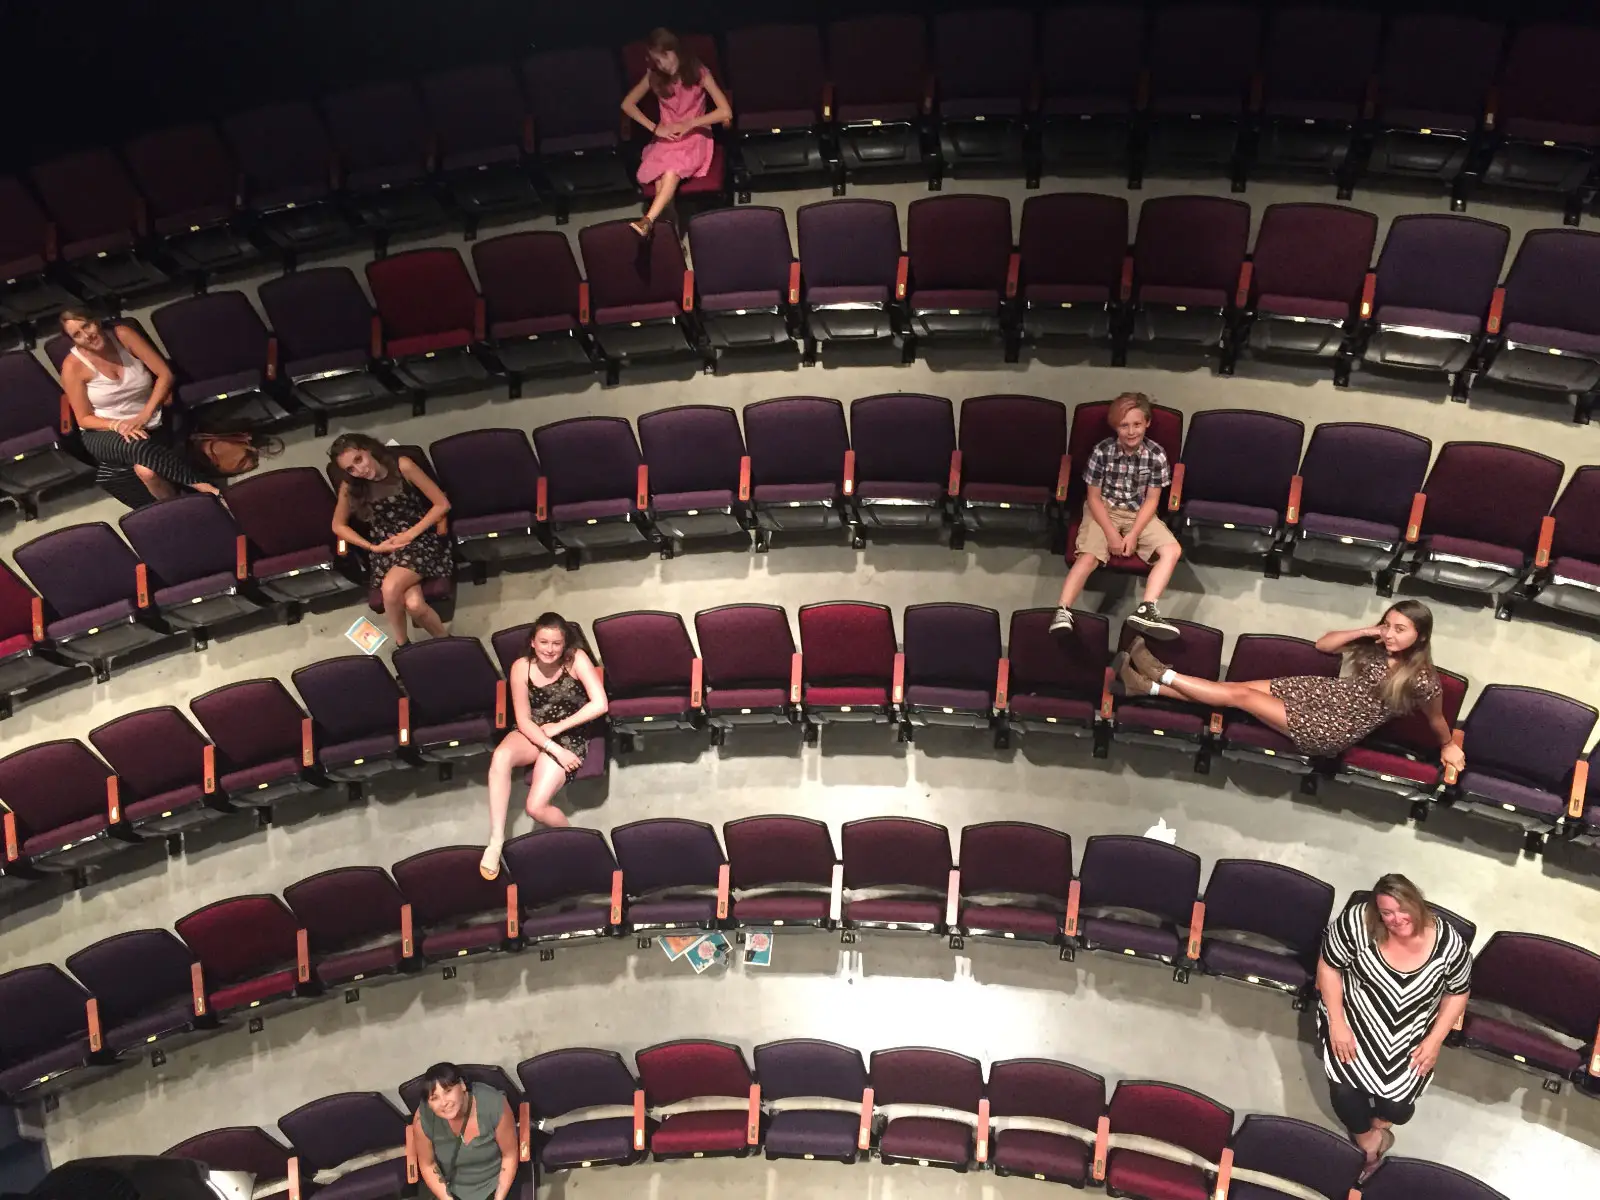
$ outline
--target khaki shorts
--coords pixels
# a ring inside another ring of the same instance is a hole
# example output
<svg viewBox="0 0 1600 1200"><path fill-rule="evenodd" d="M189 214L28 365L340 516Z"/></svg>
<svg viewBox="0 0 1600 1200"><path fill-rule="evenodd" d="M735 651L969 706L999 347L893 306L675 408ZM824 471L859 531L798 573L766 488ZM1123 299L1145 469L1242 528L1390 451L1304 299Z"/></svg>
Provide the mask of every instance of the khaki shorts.
<svg viewBox="0 0 1600 1200"><path fill-rule="evenodd" d="M1076 545L1076 555L1090 554L1103 565L1109 561L1110 555L1105 532L1091 514L1086 503L1081 518ZM1135 550L1137 557L1148 563L1162 547L1176 543L1176 538L1159 518L1153 517L1140 533ZM1126 533L1131 529L1138 515L1134 510L1107 508L1110 520L1119 533Z"/></svg>

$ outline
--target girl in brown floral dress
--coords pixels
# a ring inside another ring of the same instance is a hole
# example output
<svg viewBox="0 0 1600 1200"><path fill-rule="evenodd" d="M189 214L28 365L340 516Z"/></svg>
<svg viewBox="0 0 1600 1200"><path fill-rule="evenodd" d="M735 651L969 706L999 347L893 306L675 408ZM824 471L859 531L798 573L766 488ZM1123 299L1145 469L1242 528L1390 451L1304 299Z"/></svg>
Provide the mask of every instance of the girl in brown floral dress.
<svg viewBox="0 0 1600 1200"><path fill-rule="evenodd" d="M1443 714L1441 688L1431 660L1432 611L1416 600L1403 600L1388 608L1377 627L1326 633L1315 645L1325 653L1344 652L1348 669L1340 678L1313 676L1239 682L1220 682L1178 674L1156 659L1139 638L1116 665L1123 684L1130 694L1162 696L1218 708L1237 707L1293 741L1299 752L1316 757L1335 757L1396 716L1424 709L1441 746L1441 762L1459 771L1466 761Z"/></svg>
<svg viewBox="0 0 1600 1200"><path fill-rule="evenodd" d="M370 553L370 585L380 589L396 646L407 644L409 619L432 636L444 636L446 627L423 595L423 581L449 575L453 568L449 543L435 528L451 507L439 486L413 461L365 434L344 434L330 446L330 460L340 481L332 528L337 537ZM365 524L368 536L360 536L350 523L353 515Z"/></svg>
<svg viewBox="0 0 1600 1200"><path fill-rule="evenodd" d="M514 772L532 764L532 777L525 810L536 822L553 828L568 825L567 817L552 804L555 796L583 762L588 739L584 727L606 713L608 706L600 674L582 646L578 628L552 611L539 616L530 635L529 653L513 662L508 684L517 723L495 750L489 770L489 803L491 835L480 866L481 875L492 880L499 874Z"/></svg>

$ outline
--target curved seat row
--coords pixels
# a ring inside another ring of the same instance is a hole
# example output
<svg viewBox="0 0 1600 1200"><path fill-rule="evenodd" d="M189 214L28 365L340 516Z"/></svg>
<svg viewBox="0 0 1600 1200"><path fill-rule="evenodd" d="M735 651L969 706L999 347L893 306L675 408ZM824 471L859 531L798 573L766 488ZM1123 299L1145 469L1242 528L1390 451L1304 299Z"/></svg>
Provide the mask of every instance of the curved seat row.
<svg viewBox="0 0 1600 1200"><path fill-rule="evenodd" d="M683 40L726 87L736 115L719 138L707 176L685 182L685 195L748 199L753 180L819 174L842 193L847 178L885 169L926 173L933 188L948 169L1017 172L1036 185L1042 170L1124 167L1134 187L1147 170L1220 170L1242 191L1252 166L1334 176L1345 199L1359 174L1446 183L1458 208L1476 183L1561 194L1572 225L1594 196L1600 113L1587 73L1600 33L1587 25L1529 24L1510 37L1500 23L1432 14L1400 16L1386 29L1379 14L1291 6L1270 19L1244 4L1185 9L1073 4L1037 18L1024 8L954 11L935 17L932 51L921 15L881 15L814 25L764 26L728 34L725 61L714 38L690 33ZM505 61L435 72L420 82L378 82L339 90L321 103L279 102L234 115L217 127L201 119L134 137L121 148L82 149L0 182L0 319L26 325L78 293L122 298L164 288L179 272L204 278L273 256L284 259L370 234L381 249L391 233L441 227L454 215L473 233L480 217L549 203L563 221L574 197L632 192L639 134L616 110L626 84L644 74L646 47L635 41L617 55L602 49L542 50L522 62L521 79Z"/></svg>
<svg viewBox="0 0 1600 1200"><path fill-rule="evenodd" d="M655 545L668 558L689 541L732 538L766 551L776 535L845 533L858 548L879 535L942 534L957 548L970 536L1047 540L1057 553L1074 543L1085 489L1080 468L1105 433L1106 401L1076 405L1025 394L972 397L956 406L943 396L890 393L842 403L821 397L785 397L732 408L696 405L659 410L638 418L574 417L533 430L487 429L457 434L423 448L399 446L433 476L451 499L450 533L459 569L481 582L491 566L561 562L575 569L586 552ZM1494 443L1449 441L1434 457L1429 439L1391 427L1339 422L1314 426L1309 442L1298 419L1248 410L1207 410L1191 415L1156 405L1149 435L1175 464L1162 515L1191 550L1258 564L1270 576L1300 567L1367 574L1387 596L1403 577L1493 598L1502 619L1527 602L1585 616L1600 616L1600 466L1578 467L1559 494L1565 465L1542 454ZM0 689L6 700L87 664L103 682L114 660L182 633L203 649L212 627L272 606L292 622L307 602L360 595L364 569L331 530L335 495L321 471L292 467L245 478L229 488L224 503L193 493L154 503L121 518L126 543L105 522L71 526L31 540L12 553L34 588L0 568ZM453 578L428 580L428 597L448 609L454 598ZM1112 559L1114 571L1142 575L1148 566L1133 556ZM381 594L369 588L368 603L381 611Z"/></svg>
<svg viewBox="0 0 1600 1200"><path fill-rule="evenodd" d="M1204 1195L1219 1200L1505 1200L1497 1190L1453 1168L1419 1159L1392 1156L1358 1189L1363 1153L1337 1134L1298 1119L1251 1113L1237 1124L1233 1110L1192 1089L1154 1080L1119 1080L1109 1096L1103 1076L1057 1059L1015 1058L989 1064L950 1050L912 1046L874 1050L865 1061L859 1050L819 1039L792 1038L756 1046L750 1060L739 1045L697 1038L659 1043L635 1052L633 1071L616 1051L585 1047L550 1050L518 1063L514 1078L498 1065L464 1065L465 1078L498 1090L517 1117L522 1197L530 1199L541 1174L673 1159L728 1156L854 1163L867 1159L968 1172L975 1168L1148 1200ZM258 1194L318 1195L323 1200L389 1200L415 1186L418 1166L406 1116L379 1092L345 1092L304 1104L277 1122L288 1145L256 1125L214 1129L176 1144L164 1154L254 1176ZM419 1076L396 1089L408 1112L425 1100L425 1081Z"/></svg>
<svg viewBox="0 0 1600 1200"><path fill-rule="evenodd" d="M48 1097L192 1041L245 1025L256 1032L268 1015L409 978L436 967L451 979L463 960L538 950L542 962L562 949L630 936L647 949L655 937L716 930L837 931L844 941L895 934L938 937L959 950L970 940L1053 949L1063 961L1094 952L1151 963L1186 984L1194 973L1291 996L1297 1009L1312 1003L1322 936L1335 904L1333 886L1292 868L1261 860L1219 859L1203 887L1200 857L1161 841L1126 834L1088 837L1075 873L1071 836L1040 825L996 820L960 829L956 855L946 826L900 816L844 822L837 845L825 823L775 814L729 821L722 830L683 818L648 818L602 832L571 827L518 837L506 844L502 879L482 879L477 846L449 846L413 855L391 868L356 866L322 871L273 894L219 900L177 921L175 930L143 929L114 935L67 957L66 968L36 964L0 976L8 1018L0 1093L14 1101ZM1475 957L1472 1000L1450 1042L1515 1065L1559 1092L1564 1084L1600 1097L1600 953L1536 933L1496 932ZM1478 927L1440 908L1470 946ZM1371 899L1356 891L1344 907Z"/></svg>

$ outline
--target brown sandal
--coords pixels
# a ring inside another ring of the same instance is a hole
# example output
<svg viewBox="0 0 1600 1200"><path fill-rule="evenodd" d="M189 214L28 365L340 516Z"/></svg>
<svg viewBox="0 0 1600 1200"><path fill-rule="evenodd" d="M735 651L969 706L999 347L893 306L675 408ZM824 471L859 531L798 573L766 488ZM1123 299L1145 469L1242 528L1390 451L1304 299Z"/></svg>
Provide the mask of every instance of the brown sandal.
<svg viewBox="0 0 1600 1200"><path fill-rule="evenodd" d="M1383 1135L1378 1155L1366 1163L1358 1176L1358 1185L1364 1185L1380 1166L1383 1159L1393 1147L1396 1139L1392 1129L1385 1129Z"/></svg>
<svg viewBox="0 0 1600 1200"><path fill-rule="evenodd" d="M643 239L648 239L652 235L655 223L652 218L645 216L630 222L630 227Z"/></svg>

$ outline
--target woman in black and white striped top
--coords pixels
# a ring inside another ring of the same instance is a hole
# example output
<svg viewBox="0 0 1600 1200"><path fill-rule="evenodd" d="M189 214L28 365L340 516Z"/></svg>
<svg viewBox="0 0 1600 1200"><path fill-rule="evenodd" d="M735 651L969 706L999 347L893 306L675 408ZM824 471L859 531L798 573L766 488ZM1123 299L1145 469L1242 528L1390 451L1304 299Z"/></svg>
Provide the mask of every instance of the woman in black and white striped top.
<svg viewBox="0 0 1600 1200"><path fill-rule="evenodd" d="M1368 902L1351 906L1329 924L1318 968L1319 1014L1324 1065L1336 1114L1368 1159L1364 1179L1394 1144L1393 1125L1406 1124L1429 1080L1446 1037L1466 1007L1472 967L1470 948L1457 930L1428 907L1419 889L1403 875L1389 874L1379 879Z"/></svg>

